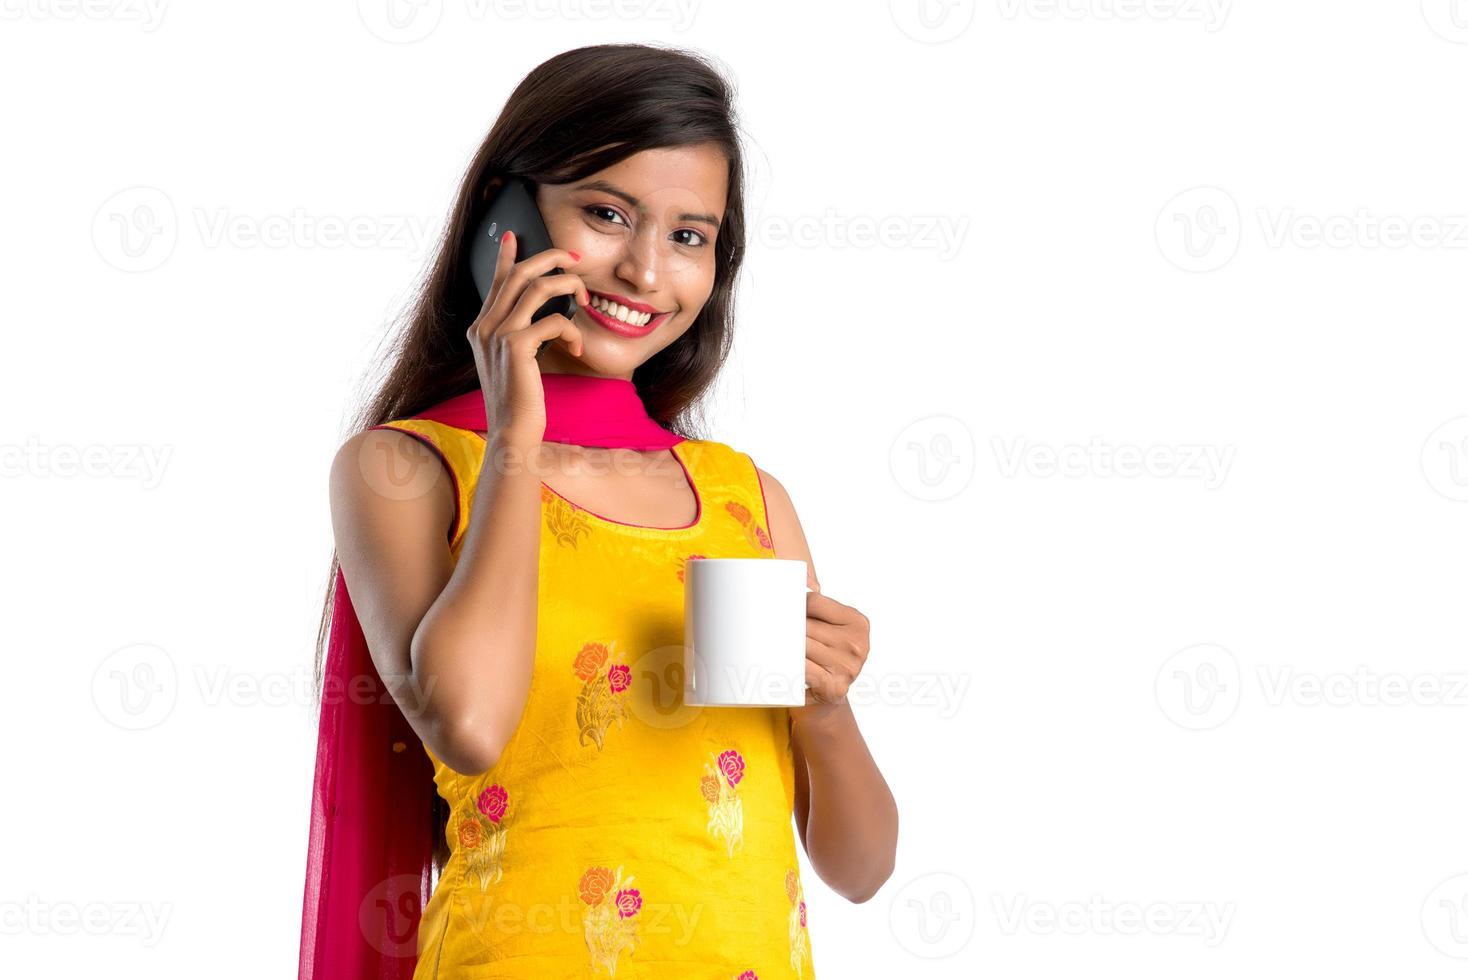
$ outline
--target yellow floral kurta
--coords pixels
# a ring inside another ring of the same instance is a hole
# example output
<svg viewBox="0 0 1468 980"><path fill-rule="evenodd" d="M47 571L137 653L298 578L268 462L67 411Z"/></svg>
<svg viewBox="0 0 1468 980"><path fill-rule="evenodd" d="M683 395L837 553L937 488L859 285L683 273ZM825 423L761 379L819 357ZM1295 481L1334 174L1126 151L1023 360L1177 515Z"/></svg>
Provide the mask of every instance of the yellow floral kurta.
<svg viewBox="0 0 1468 980"><path fill-rule="evenodd" d="M810 980L814 975L792 817L794 793L789 712L784 708L710 708L683 704L683 581L685 562L700 557L774 557L762 489L751 457L717 441L686 440L673 447L699 497L698 517L685 528L653 528L620 523L584 510L542 484L537 650L528 700L518 726L494 770L470 778L449 768L428 749L439 791L453 811L446 829L452 854L419 924L417 980L552 980L614 976L626 980ZM459 503L450 549L458 560L485 447L477 433L426 420L387 422L438 449L453 473Z"/></svg>

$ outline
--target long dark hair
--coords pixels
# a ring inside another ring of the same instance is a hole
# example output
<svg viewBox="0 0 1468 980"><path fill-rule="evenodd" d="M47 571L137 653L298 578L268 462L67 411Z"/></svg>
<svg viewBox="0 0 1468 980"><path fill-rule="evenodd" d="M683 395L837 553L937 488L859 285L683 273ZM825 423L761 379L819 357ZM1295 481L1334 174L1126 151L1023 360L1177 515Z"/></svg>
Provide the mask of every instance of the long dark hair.
<svg viewBox="0 0 1468 980"><path fill-rule="evenodd" d="M388 351L389 370L350 420L350 435L384 422L411 416L443 400L480 387L466 333L482 306L464 258L467 238L500 180L521 176L536 185L576 182L644 150L707 144L719 147L728 162L727 207L715 240L714 288L689 330L635 371L633 381L651 417L682 436L696 438L699 402L727 358L732 340L734 284L743 258L745 239L743 164L731 82L702 54L641 43L586 46L557 55L532 70L515 89L465 171L436 253ZM339 561L334 549L315 651L315 687L318 706ZM440 831L435 862L440 872L448 854ZM441 800L434 798L439 830L448 816Z"/></svg>

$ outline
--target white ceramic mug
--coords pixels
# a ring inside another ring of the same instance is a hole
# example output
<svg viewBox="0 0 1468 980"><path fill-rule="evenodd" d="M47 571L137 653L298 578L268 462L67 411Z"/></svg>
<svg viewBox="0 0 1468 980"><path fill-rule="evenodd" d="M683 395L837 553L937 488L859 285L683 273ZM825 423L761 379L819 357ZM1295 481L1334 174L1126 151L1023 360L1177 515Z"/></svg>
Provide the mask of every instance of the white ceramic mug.
<svg viewBox="0 0 1468 980"><path fill-rule="evenodd" d="M699 558L685 563L684 704L696 706L802 706L805 701L807 563L803 560L760 558Z"/></svg>

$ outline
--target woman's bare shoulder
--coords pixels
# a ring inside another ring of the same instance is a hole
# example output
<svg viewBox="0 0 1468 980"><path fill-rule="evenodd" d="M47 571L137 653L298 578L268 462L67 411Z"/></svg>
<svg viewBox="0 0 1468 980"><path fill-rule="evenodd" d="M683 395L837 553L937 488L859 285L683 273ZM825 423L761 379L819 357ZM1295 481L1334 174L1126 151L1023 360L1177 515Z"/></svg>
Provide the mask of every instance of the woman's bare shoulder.
<svg viewBox="0 0 1468 980"><path fill-rule="evenodd" d="M778 558L806 560L813 581L816 581L815 568L808 543L791 497L783 484L768 472L756 466L764 496L772 543Z"/></svg>
<svg viewBox="0 0 1468 980"><path fill-rule="evenodd" d="M331 465L329 484L334 524L389 521L446 528L454 518L456 503L454 487L441 452L413 432L392 428L370 428L348 437L337 450Z"/></svg>

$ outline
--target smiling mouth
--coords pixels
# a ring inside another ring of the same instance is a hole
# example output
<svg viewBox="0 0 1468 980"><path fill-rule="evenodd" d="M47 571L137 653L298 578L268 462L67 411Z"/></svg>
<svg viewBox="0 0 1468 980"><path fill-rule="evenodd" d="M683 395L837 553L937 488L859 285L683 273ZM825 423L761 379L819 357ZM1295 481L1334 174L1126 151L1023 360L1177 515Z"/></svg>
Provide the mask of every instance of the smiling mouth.
<svg viewBox="0 0 1468 980"><path fill-rule="evenodd" d="M591 300L589 306L606 318L634 329L641 329L662 321L670 313L657 311L633 309L613 301L598 293L588 290Z"/></svg>

